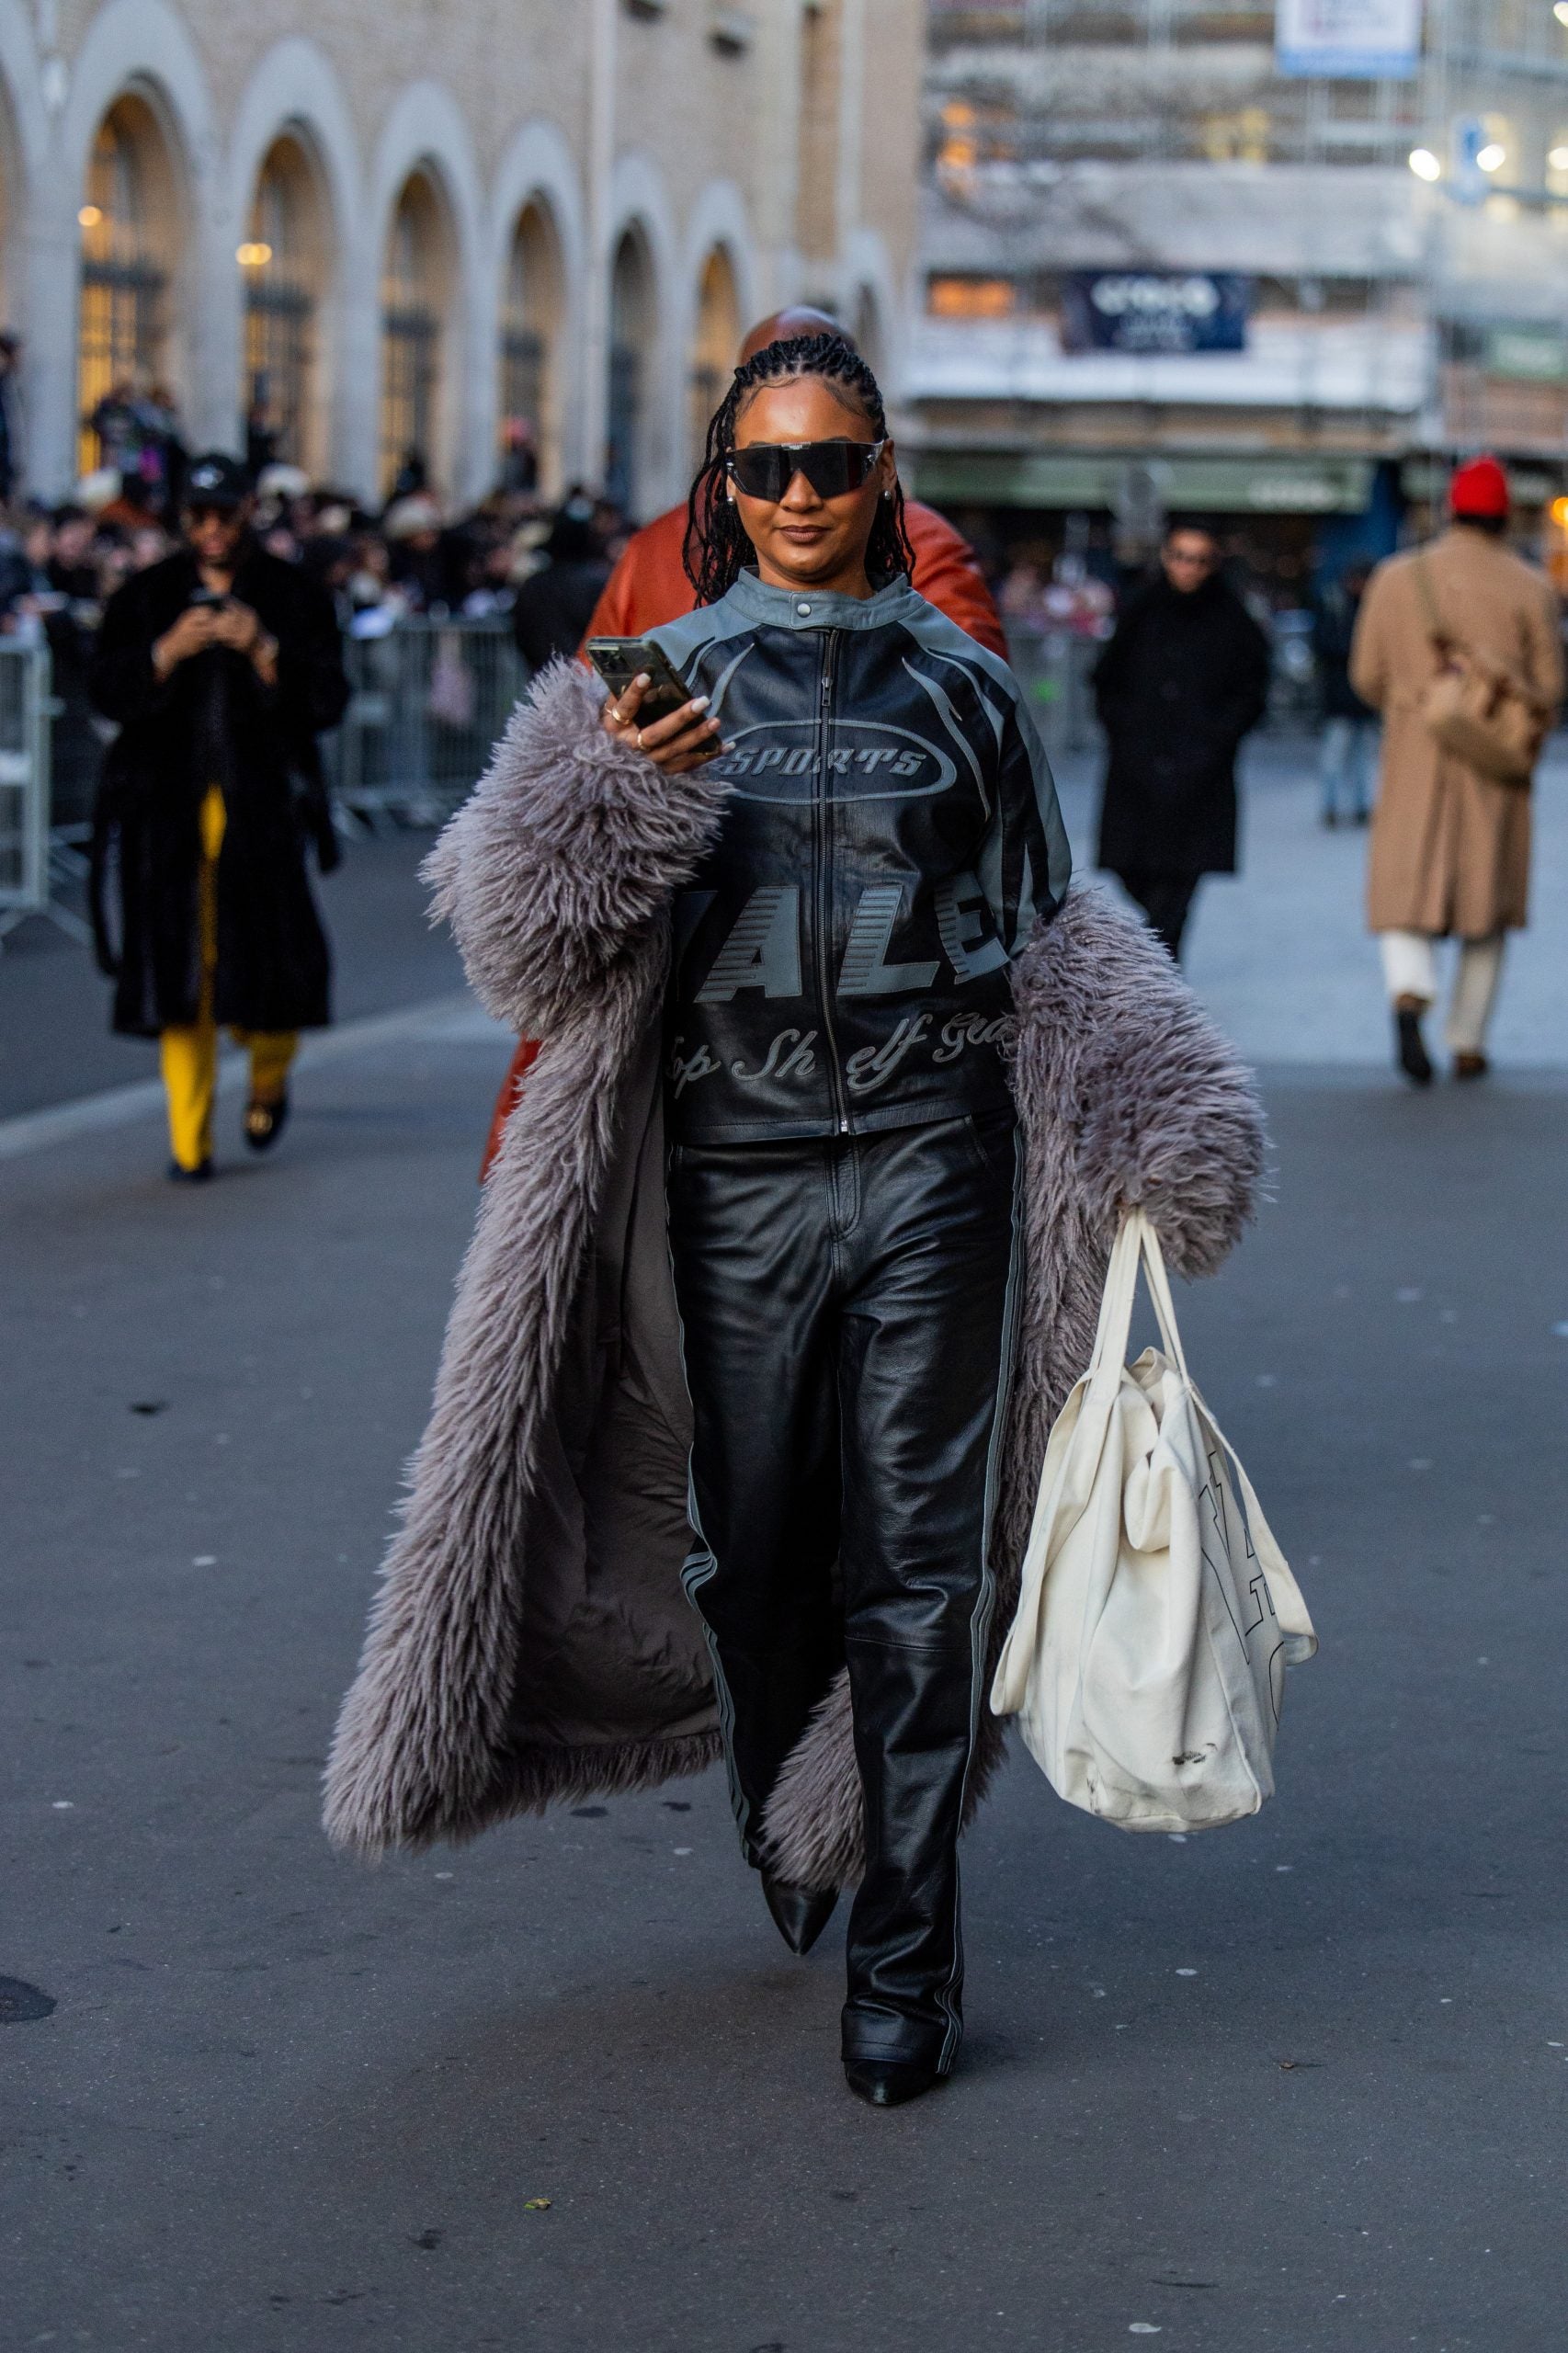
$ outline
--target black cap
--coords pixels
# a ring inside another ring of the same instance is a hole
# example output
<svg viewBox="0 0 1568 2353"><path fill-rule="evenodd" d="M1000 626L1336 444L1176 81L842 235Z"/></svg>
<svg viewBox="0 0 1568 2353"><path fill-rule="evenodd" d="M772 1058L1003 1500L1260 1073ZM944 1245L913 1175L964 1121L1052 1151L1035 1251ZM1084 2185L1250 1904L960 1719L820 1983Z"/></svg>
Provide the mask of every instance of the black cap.
<svg viewBox="0 0 1568 2353"><path fill-rule="evenodd" d="M187 506L236 507L251 495L252 484L249 473L240 461L222 451L210 451L198 458L189 467L184 483L184 497Z"/></svg>

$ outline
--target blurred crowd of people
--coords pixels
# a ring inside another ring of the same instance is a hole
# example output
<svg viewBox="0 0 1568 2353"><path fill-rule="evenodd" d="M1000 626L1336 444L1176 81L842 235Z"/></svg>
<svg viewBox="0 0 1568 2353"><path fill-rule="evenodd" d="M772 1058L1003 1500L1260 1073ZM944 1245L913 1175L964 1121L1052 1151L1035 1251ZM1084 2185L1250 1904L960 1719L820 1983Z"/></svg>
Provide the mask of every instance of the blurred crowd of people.
<svg viewBox="0 0 1568 2353"><path fill-rule="evenodd" d="M327 590L349 636L377 637L407 615L480 617L510 612L525 582L552 562L574 569L580 596L590 574L601 585L631 534L631 523L613 503L577 488L554 510L531 491L498 488L469 508L450 513L422 482L372 512L346 491L313 483L301 469L275 462L257 480L256 529L267 551L301 566ZM107 601L125 581L162 560L176 543L181 471L124 472L106 465L84 479L72 500L50 507L15 500L0 511L0 634L48 637L58 656L72 633L95 632Z"/></svg>
<svg viewBox="0 0 1568 2353"><path fill-rule="evenodd" d="M420 453L406 452L391 496L380 509L267 454L267 438L251 434L247 453L256 491L256 533L267 552L298 567L327 593L347 639L380 639L411 615L439 619L511 616L518 648L530 667L578 644L584 624L634 527L616 504L577 487L553 506L532 485L533 469L505 461L497 487L475 504L452 510L433 493ZM121 385L104 397L89 418L101 459L65 502L50 506L0 491L0 637L50 644L57 713L54 731L54 822L84 819L106 733L92 710L85 685L104 610L117 591L176 549L190 460L173 403L163 391Z"/></svg>

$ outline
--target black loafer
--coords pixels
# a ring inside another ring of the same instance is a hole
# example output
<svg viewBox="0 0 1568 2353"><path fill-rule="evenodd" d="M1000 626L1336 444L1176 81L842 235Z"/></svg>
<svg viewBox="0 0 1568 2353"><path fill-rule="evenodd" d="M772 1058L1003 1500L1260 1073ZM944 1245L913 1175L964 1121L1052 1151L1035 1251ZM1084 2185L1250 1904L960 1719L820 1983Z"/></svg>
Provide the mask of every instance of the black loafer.
<svg viewBox="0 0 1568 2353"><path fill-rule="evenodd" d="M868 2104L881 2107L896 2107L924 2095L943 2079L935 2067L920 2063L882 2059L847 2059L843 2063L846 2081L852 2092Z"/></svg>
<svg viewBox="0 0 1568 2353"><path fill-rule="evenodd" d="M286 1092L273 1102L263 1102L253 1098L247 1105L244 1120L244 1132L246 1142L253 1151L260 1153L269 1150L278 1140L288 1120L290 1108L289 1096Z"/></svg>
<svg viewBox="0 0 1568 2353"><path fill-rule="evenodd" d="M185 1185L203 1184L211 1180L214 1173L212 1161L209 1158L193 1167L187 1167L176 1161L171 1161L166 1173L170 1182Z"/></svg>
<svg viewBox="0 0 1568 2353"><path fill-rule="evenodd" d="M802 1958L811 1950L835 1907L839 1890L809 1888L778 1880L764 1870L761 1875L764 1895L770 1914L785 1943L794 1954Z"/></svg>
<svg viewBox="0 0 1568 2353"><path fill-rule="evenodd" d="M1424 1086L1430 1085L1435 1074L1421 1034L1421 1012L1411 1006L1397 1008L1395 1016L1397 1065L1414 1085Z"/></svg>

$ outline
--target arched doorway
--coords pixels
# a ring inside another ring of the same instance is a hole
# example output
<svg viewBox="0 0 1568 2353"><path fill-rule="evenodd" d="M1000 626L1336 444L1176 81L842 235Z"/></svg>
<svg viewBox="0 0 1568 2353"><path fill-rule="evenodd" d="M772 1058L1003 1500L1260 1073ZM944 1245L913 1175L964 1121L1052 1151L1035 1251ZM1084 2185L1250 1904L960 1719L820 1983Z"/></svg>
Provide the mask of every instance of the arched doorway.
<svg viewBox="0 0 1568 2353"><path fill-rule="evenodd" d="M331 234L325 198L313 160L301 137L286 131L268 149L258 176L245 234L236 256L244 277L244 423L247 457L255 472L276 459L316 473L325 471L324 432L319 393L319 320L331 269Z"/></svg>
<svg viewBox="0 0 1568 2353"><path fill-rule="evenodd" d="M383 494L419 475L433 484L441 472L445 437L450 308L457 270L456 243L446 204L430 172L420 167L404 182L390 225L383 261L380 468Z"/></svg>
<svg viewBox="0 0 1568 2353"><path fill-rule="evenodd" d="M503 312L500 358L500 405L503 477L513 488L533 488L527 477L531 468L540 488L551 496L562 488L560 376L565 291L561 242L549 207L537 197L528 202L517 219L509 253Z"/></svg>
<svg viewBox="0 0 1568 2353"><path fill-rule="evenodd" d="M151 504L159 505L171 487L160 418L172 424L175 413L170 292L184 240L178 175L153 108L137 93L126 93L108 109L93 143L78 221L83 234L78 349L79 462L84 472L107 464L142 484Z"/></svg>
<svg viewBox="0 0 1568 2353"><path fill-rule="evenodd" d="M742 332L734 272L729 255L723 247L715 247L707 258L701 274L688 379L688 470L694 475L704 453L708 424L722 397L733 372Z"/></svg>
<svg viewBox="0 0 1568 2353"><path fill-rule="evenodd" d="M607 415L606 494L627 513L634 516L646 475L647 391L657 331L652 266L644 239L631 227L620 237L612 269Z"/></svg>

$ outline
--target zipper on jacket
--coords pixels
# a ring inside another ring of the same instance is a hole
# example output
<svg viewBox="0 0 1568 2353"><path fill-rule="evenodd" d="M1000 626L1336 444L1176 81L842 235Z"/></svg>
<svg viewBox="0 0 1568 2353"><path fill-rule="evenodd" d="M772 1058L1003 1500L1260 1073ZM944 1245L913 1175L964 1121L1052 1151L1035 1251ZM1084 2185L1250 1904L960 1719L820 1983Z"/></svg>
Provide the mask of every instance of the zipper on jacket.
<svg viewBox="0 0 1568 2353"><path fill-rule="evenodd" d="M830 628L824 632L817 725L818 740L812 833L815 964L828 1072L838 1134L848 1135L850 1129L837 1038L834 1023L830 963L831 923L832 806L829 795L832 697L840 632Z"/></svg>

